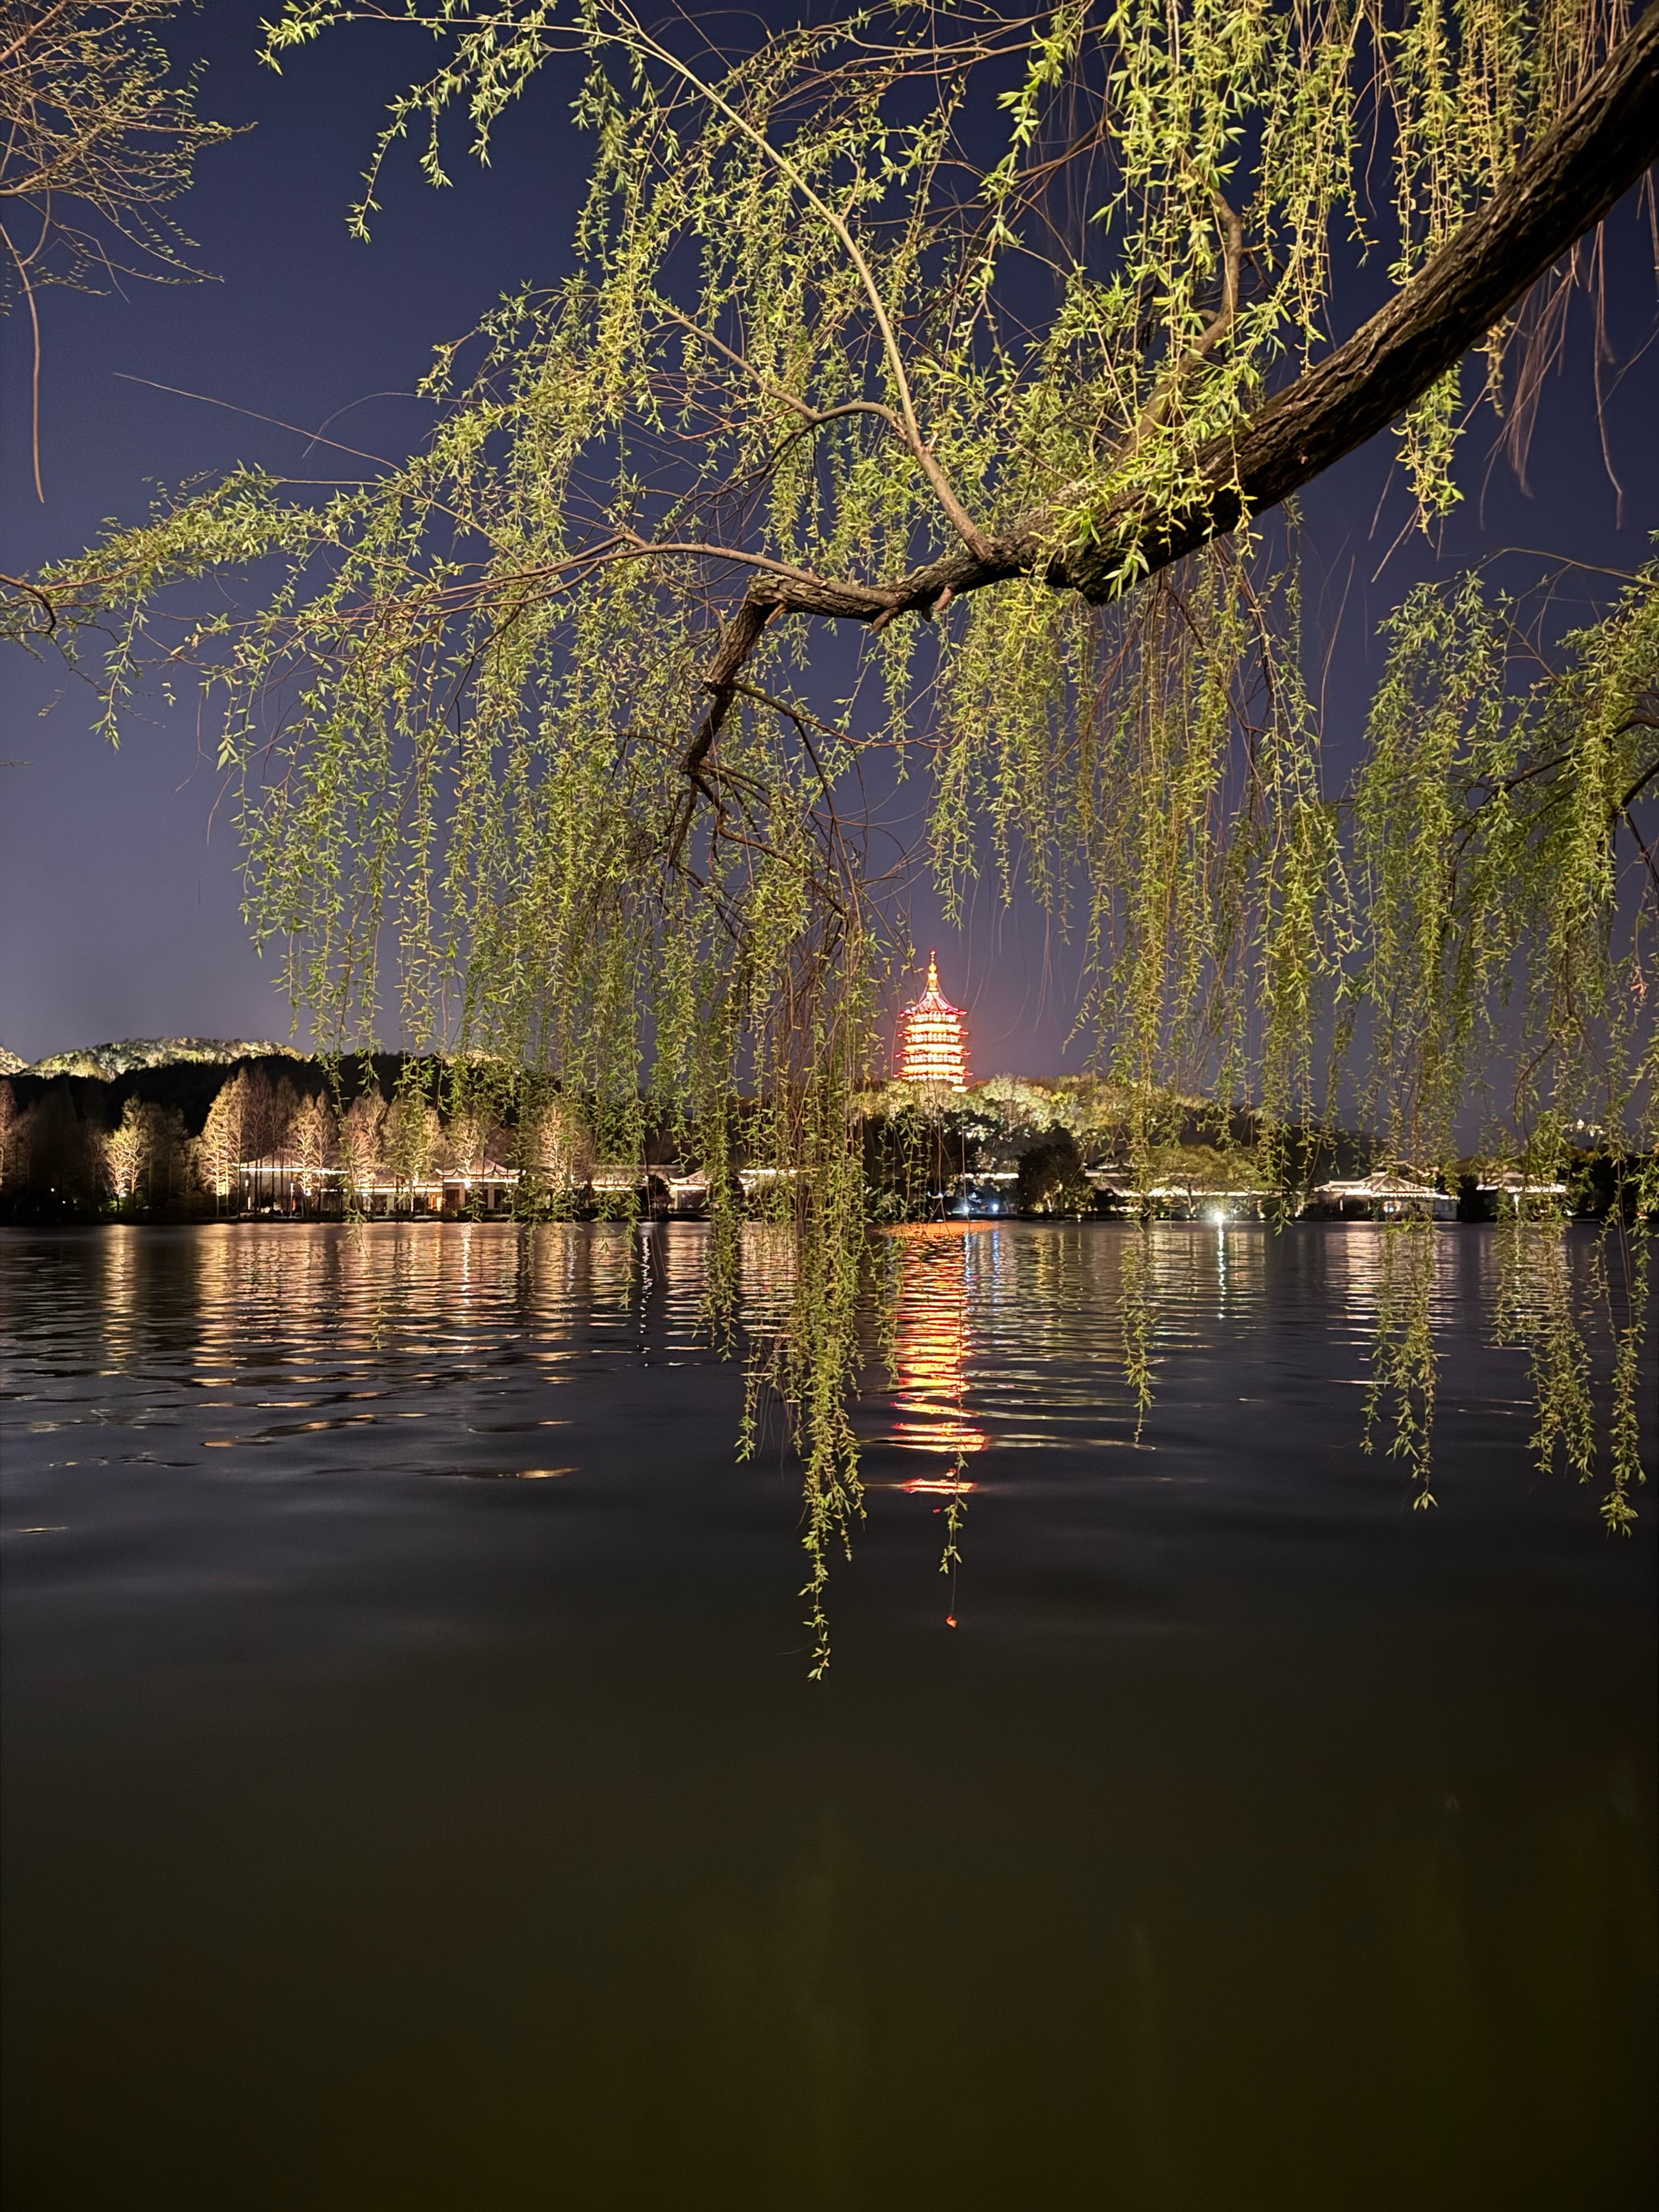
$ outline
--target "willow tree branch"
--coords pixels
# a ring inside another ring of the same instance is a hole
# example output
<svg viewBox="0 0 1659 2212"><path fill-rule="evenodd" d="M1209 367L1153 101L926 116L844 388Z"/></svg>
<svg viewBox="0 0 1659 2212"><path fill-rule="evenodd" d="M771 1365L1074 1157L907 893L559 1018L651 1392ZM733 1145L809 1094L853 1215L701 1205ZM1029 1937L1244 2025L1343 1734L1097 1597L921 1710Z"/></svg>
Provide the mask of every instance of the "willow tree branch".
<svg viewBox="0 0 1659 2212"><path fill-rule="evenodd" d="M719 353L741 372L757 382L764 392L799 416L808 428L819 428L854 416L868 416L880 420L908 443L908 433L895 410L881 403L869 400L849 400L826 410L818 410L757 368L744 355L670 306L662 309L667 319L680 326L704 345Z"/></svg>
<svg viewBox="0 0 1659 2212"><path fill-rule="evenodd" d="M0 222L0 243L9 258L29 311L32 343L31 384L31 449L34 490L39 503L45 504L41 463L41 394L42 339L36 290L28 266L34 255L23 256L17 251L4 224Z"/></svg>
<svg viewBox="0 0 1659 2212"><path fill-rule="evenodd" d="M1195 489L1179 507L1140 493L1091 517L1086 540L1076 520L1102 487L1079 482L975 550L965 547L884 587L803 586L757 579L728 624L704 682L710 701L684 763L688 778L697 771L728 712L736 681L770 617L781 611L860 620L880 628L904 611L927 616L950 599L1025 574L1100 603L1285 500L1401 416L1458 362L1659 158L1659 0L1654 0L1556 125L1523 156L1499 191L1353 337L1197 456Z"/></svg>
<svg viewBox="0 0 1659 2212"><path fill-rule="evenodd" d="M908 577L894 594L906 606L949 585L957 594L1019 573L1040 573L1048 582L1101 601L1117 596L1135 580L1279 504L1401 416L1458 362L1659 158L1659 0L1655 0L1559 121L1519 162L1500 191L1364 325L1334 353L1264 404L1230 437L1214 441L1198 459L1199 488L1177 513L1145 497L1098 517L1088 545L1054 545L1062 515L1087 503L1088 486L1077 485L995 540L986 574L957 556Z"/></svg>
<svg viewBox="0 0 1659 2212"><path fill-rule="evenodd" d="M867 260L847 221L817 192L799 167L723 96L618 5L617 14L628 26L622 31L588 33L652 58L674 73L720 112L793 187L833 231L859 277L879 334L898 400L901 432L946 515L972 555L983 558L988 549L985 539L957 496L932 447L921 431L902 356L884 298Z"/></svg>
<svg viewBox="0 0 1659 2212"><path fill-rule="evenodd" d="M1212 196L1223 239L1223 290L1220 307L1207 326L1172 366L1142 414L1135 431L1136 445L1164 419L1184 381L1231 331L1237 319L1243 253L1243 226L1239 214L1219 191L1212 189Z"/></svg>

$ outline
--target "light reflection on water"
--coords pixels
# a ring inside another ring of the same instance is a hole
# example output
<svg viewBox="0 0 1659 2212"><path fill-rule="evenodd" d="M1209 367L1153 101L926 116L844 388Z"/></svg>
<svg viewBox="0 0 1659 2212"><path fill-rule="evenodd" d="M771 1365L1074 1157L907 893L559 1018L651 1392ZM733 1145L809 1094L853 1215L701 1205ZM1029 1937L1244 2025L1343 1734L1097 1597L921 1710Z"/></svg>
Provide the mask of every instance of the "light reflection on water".
<svg viewBox="0 0 1659 2212"><path fill-rule="evenodd" d="M1437 1234L1433 1299L1443 1340L1441 1509L1413 1515L1399 1469L1357 1449L1386 1231L1169 1224L1152 1230L1158 1401L1137 1448L1118 1316L1126 1231L986 1223L902 1232L890 1371L875 1322L860 1420L872 1510L830 1586L836 1656L827 1690L807 1684L793 1474L775 1449L734 1463L739 1382L708 1349L704 1231L477 1224L0 1235L5 1440L8 2200L31 2212L167 2203L170 2212L982 2212L1097 2203L1119 2212L1617 2212L1650 2201L1656 1964L1653 1498L1629 1544L1602 1536L1591 1497L1530 1466L1523 1354L1494 1351L1497 1239L1480 1231ZM789 1291L781 1239L757 1230L744 1243L745 1316L763 1328ZM946 1633L937 1516L956 1483L975 1491Z"/></svg>
<svg viewBox="0 0 1659 2212"><path fill-rule="evenodd" d="M1120 1305L1127 1231L1085 1226L1045 1230L977 1223L901 1231L894 1381L888 1423L866 1410L869 1437L951 1459L961 1451L1125 1449L1137 1444L1137 1407L1124 1376ZM1276 1232L1262 1224L1170 1224L1152 1226L1155 1378L1211 1374L1267 1329L1300 1327L1316 1338L1339 1384L1364 1382L1384 1275L1386 1229L1360 1224ZM1437 1237L1430 1306L1437 1327L1490 1327L1497 1285L1497 1255L1489 1237ZM1157 1448L1157 1413L1138 1442ZM1518 1356L1510 1364L1517 1385L1525 1373Z"/></svg>
<svg viewBox="0 0 1659 2212"><path fill-rule="evenodd" d="M98 1237L90 1269L69 1244L38 1248L27 1293L14 1280L9 1302L14 1390L32 1410L31 1428L178 1429L185 1443L206 1411L220 1416L201 1448L238 1451L397 1424L399 1461L411 1472L459 1472L450 1455L429 1462L406 1424L450 1420L462 1396L486 1415L489 1401L563 1386L574 1367L618 1360L649 1367L714 1361L706 1323L707 1233L699 1224L395 1224L350 1228L232 1224L182 1232L115 1227ZM1126 1230L974 1224L897 1231L896 1307L887 1376L875 1327L860 1428L869 1443L955 1462L986 1450L1124 1449L1135 1444L1135 1407L1123 1376L1119 1303ZM1164 1224L1152 1229L1158 1379L1201 1376L1271 1327L1310 1330L1341 1383L1364 1381L1389 1231L1359 1224L1276 1234L1261 1224ZM1487 1234L1437 1236L1432 1304L1437 1322L1491 1334L1498 1279L1496 1240ZM787 1248L777 1231L757 1224L744 1233L743 1314L761 1331L781 1316L788 1291ZM1524 1389L1524 1360L1510 1356L1506 1403ZM489 1420L468 1418L469 1433L490 1433ZM501 1419L495 1434L536 1423Z"/></svg>

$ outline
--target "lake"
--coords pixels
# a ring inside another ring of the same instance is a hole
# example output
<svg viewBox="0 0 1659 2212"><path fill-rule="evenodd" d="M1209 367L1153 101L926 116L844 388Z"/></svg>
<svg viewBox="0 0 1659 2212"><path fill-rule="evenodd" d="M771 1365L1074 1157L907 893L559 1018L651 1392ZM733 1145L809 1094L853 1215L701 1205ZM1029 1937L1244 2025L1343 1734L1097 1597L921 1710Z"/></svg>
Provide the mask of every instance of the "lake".
<svg viewBox="0 0 1659 2212"><path fill-rule="evenodd" d="M809 1681L797 1477L777 1438L737 1462L741 1376L703 1343L701 1227L235 1224L0 1234L4 1334L6 2178L15 2212L439 2212L1109 2206L1116 2212L1646 2207L1656 2166L1656 1492L1627 1542L1604 1534L1593 1492L1531 1463L1525 1355L1493 1347L1493 1232L1437 1232L1442 1388L1434 1512L1414 1511L1401 1465L1358 1444L1382 1231L1358 1226L1158 1228L1158 1398L1139 1438L1118 1359L1120 1228L999 1224L903 1233L893 1373L875 1364L860 1409L869 1515L831 1576L832 1668ZM757 1230L746 1253L751 1312L780 1295L781 1253ZM955 1576L939 1573L951 1468L969 1486Z"/></svg>

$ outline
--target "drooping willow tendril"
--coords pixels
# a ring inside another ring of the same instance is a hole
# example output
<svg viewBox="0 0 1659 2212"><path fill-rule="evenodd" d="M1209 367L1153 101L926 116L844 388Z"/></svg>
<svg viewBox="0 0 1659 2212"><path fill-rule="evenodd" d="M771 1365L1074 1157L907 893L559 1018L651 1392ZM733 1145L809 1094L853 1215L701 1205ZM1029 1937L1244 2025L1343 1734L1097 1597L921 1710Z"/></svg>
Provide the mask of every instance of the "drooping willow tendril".
<svg viewBox="0 0 1659 2212"><path fill-rule="evenodd" d="M535 1204L556 1212L580 1183L626 1209L649 1132L671 1135L708 1182L711 1328L737 1340L740 1218L766 1222L789 1249L785 1317L755 1345L744 1448L775 1399L799 1443L814 1671L826 1662L828 1562L861 1510L854 1430L862 1285L881 1273L861 1149L886 988L907 952L902 902L887 883L871 782L921 780L927 855L952 912L976 881L1038 901L1083 964L1082 1036L1121 1100L1133 1186L1151 1188L1182 1097L1251 1106L1257 1171L1294 1202L1297 1130L1331 1118L1351 1076L1386 1156L1445 1179L1478 1110L1493 1170L1547 1181L1578 1121L1619 1161L1653 1152L1659 568L1650 562L1579 631L1554 637L1479 575L1413 592L1396 611L1357 780L1333 781L1311 689L1295 516L1218 539L1154 572L1147 546L1185 513L1265 396L1324 351L1346 314L1343 266L1371 240L1404 284L1493 196L1628 32L1620 0L1067 0L1043 11L880 4L716 47L694 17L654 29L616 0L289 0L269 32L275 62L349 20L424 24L435 66L395 105L356 219L367 235L398 143L424 131L423 169L441 181L452 116L481 153L541 71L571 66L591 178L567 279L506 298L425 380L433 429L407 459L325 496L250 468L184 493L33 584L14 626L105 641L112 734L151 662L197 666L222 710L220 760L239 790L250 926L331 1050L386 1030L515 1094ZM1425 1503L1434 1389L1431 1236L1412 1225L1386 1236L1376 1377ZM1455 500L1459 431L1478 394L1536 393L1525 315L1489 330L1482 382L1464 364L1408 410L1397 449L1425 522ZM1533 1341L1545 1446L1578 1468L1588 1448L1571 1298ZM1645 1260L1635 1234L1615 1370L1609 1524L1625 1525L1640 1463L1634 1398ZM1032 518L1036 549L970 591L905 598L907 574ZM1145 1230L1125 1243L1125 1364L1143 1421L1151 1404L1156 1319ZM1128 510L1153 519L1108 577L1077 565ZM1519 1244L1542 1290L1559 1276L1545 1234ZM816 648L836 623L855 641L826 672Z"/></svg>

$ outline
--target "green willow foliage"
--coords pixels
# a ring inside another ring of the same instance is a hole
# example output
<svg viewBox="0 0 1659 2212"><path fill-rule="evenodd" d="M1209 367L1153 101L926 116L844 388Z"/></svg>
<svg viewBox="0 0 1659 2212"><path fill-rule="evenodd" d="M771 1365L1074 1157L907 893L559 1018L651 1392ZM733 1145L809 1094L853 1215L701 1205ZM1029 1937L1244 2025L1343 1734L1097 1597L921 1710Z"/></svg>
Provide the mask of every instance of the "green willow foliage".
<svg viewBox="0 0 1659 2212"><path fill-rule="evenodd" d="M1659 775L1659 562L1649 562L1601 623L1565 638L1561 670L1522 689L1514 678L1516 653L1534 657L1510 607L1469 577L1451 589L1415 591L1390 623L1392 653L1375 703L1353 811L1352 857L1363 966L1351 983L1369 1029L1368 1115L1395 1154L1453 1173L1459 1115L1501 1073L1488 1151L1514 1183L1501 1239L1500 1339L1529 1347L1539 1408L1537 1455L1589 1480L1598 1455L1584 1317L1599 1304L1613 1346L1609 1476L1601 1510L1612 1529L1627 1528L1638 1481L1637 1365L1649 1294L1647 1238L1628 1237L1623 1214L1650 1215L1659 1197L1655 1158L1659 1038L1650 1005L1659 870L1632 811ZM1370 1411L1388 1399L1395 1413L1395 1437L1428 1501L1434 1382L1432 1227L1408 1223L1390 1241L1379 1304L1378 1364ZM1609 1152L1642 1161L1611 1212L1580 1312L1559 1207L1535 1194L1561 1167L1571 1124L1589 1118ZM1620 842L1628 840L1644 878L1633 899L1620 899Z"/></svg>
<svg viewBox="0 0 1659 2212"><path fill-rule="evenodd" d="M1659 769L1659 563L1650 562L1602 623L1563 640L1561 672L1522 690L1515 683L1514 659L1527 647L1506 602L1488 597L1474 577L1449 590L1414 592L1390 623L1392 653L1371 716L1367 757L1356 791L1354 852L1365 922L1372 1116L1397 1152L1436 1163L1455 1157L1454 1122L1481 1069L1496 1063L1508 1069L1504 1121L1540 1168L1557 1163L1565 1126L1589 1104L1614 1141L1650 1149L1656 1032L1647 1009L1654 862L1631 813ZM1650 893L1620 927L1620 837L1633 843Z"/></svg>
<svg viewBox="0 0 1659 2212"><path fill-rule="evenodd" d="M793 1249L794 1315L759 1367L791 1409L806 1468L811 1603L821 1644L826 1558L859 1508L848 1407L871 1235L855 1127L899 925L872 872L860 796L872 746L928 779L932 862L952 898L981 870L1030 886L1086 949L1089 1028L1104 1071L1146 1101L1178 1085L1257 1097L1270 1132L1321 1110L1329 1047L1363 1044L1389 1142L1424 1164L1445 1159L1463 1086L1512 1065L1519 1164L1553 1160L1565 1120L1593 1104L1613 1143L1651 1146L1652 1069L1639 1059L1648 945L1622 905L1620 872L1652 751L1656 574L1646 571L1606 623L1568 643L1557 676L1516 680L1507 610L1470 585L1404 607L1352 808L1326 786L1304 672L1295 561L1243 533L1154 575L1127 558L1106 606L1015 574L917 618L883 613L883 586L961 542L971 550L1036 511L1048 544L1078 544L1131 494L1177 509L1200 478L1199 454L1329 340L1336 243L1381 247L1403 278L1492 191L1625 27L1624 0L1071 0L1047 11L878 3L714 51L694 21L653 30L617 0L290 0L269 32L273 62L350 20L424 26L435 67L395 105L355 221L368 230L387 153L412 132L437 184L452 115L486 156L495 125L550 62L574 60L592 181L567 282L507 299L427 378L435 427L407 462L325 498L253 471L188 492L36 586L60 631L112 621L111 730L149 659L199 664L225 706L221 759L239 781L253 932L285 956L294 998L341 1042L395 1020L410 1047L494 1055L556 1086L603 1158L637 1152L647 1114L679 1121L711 1177L719 1318L732 1317L738 1142ZM1455 434L1478 393L1452 375L1403 424L1399 457L1425 521L1453 502ZM805 608L767 623L712 706L708 672L753 579L788 585ZM823 618L858 623L857 672L834 708L809 668ZM1421 1403L1433 1353L1398 1291L1384 1329L1399 1384ZM240 611L169 616L175 587L235 570L253 579ZM1127 1334L1144 1404L1156 1321L1129 1270ZM1485 389L1501 399L1508 330L1487 343ZM1142 1159L1162 1134L1148 1104L1133 1133Z"/></svg>

